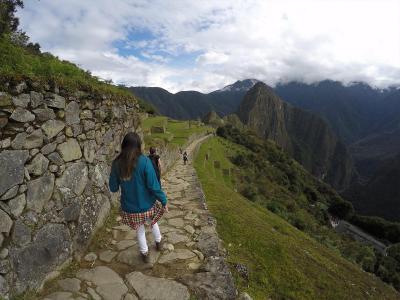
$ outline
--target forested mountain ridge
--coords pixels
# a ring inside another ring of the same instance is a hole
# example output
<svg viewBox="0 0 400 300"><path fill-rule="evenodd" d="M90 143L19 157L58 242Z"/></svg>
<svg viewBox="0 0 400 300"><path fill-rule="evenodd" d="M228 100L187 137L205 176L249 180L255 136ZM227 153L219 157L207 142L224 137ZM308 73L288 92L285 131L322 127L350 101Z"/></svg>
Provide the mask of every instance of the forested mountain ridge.
<svg viewBox="0 0 400 300"><path fill-rule="evenodd" d="M312 84L307 84L296 82L292 82L284 84L278 84L275 88L276 93L289 103L317 114L325 119L343 142L347 144L356 164L358 172L365 178L370 178L384 160L395 157L400 151L400 89L393 87L382 89L374 88L364 83L355 83L346 86L339 82L327 80Z"/></svg>
<svg viewBox="0 0 400 300"><path fill-rule="evenodd" d="M274 141L280 146L287 151L298 161L302 164L315 176L328 182L333 186L339 189L345 188L354 180L355 174L352 161L345 146L336 136L323 119L316 115L295 107L285 102L276 95L272 89L263 83L259 82L247 93L239 107L237 114L243 123L253 130L260 136Z"/></svg>
<svg viewBox="0 0 400 300"><path fill-rule="evenodd" d="M325 80L311 84L297 82L279 83L274 87L276 93L287 102L295 106L315 113L324 118L345 144L351 144L372 134L392 131L400 128L400 90L394 87L383 89L374 88L362 82L345 85L338 81ZM207 94L191 91L184 91L173 94L163 89L155 87L131 87L130 89L145 100L156 106L162 114L175 118L195 118L204 116L207 112L214 110L222 117L236 111L245 93L258 81L254 79L244 79ZM196 107L191 101L186 101L184 97L195 99Z"/></svg>
<svg viewBox="0 0 400 300"><path fill-rule="evenodd" d="M277 84L274 88L275 93L287 102L299 108L313 113L324 119L340 140L344 142L347 146L362 184L369 182L377 171L381 172L389 164L385 162L394 159L400 152L400 90L395 87L380 89L372 87L364 83L356 83L345 85L340 82L329 80L309 84L297 82L292 82ZM254 83L256 80L242 80L207 95L220 96L219 100L211 101L206 106L198 103L191 105L189 101L185 104L192 110L191 116L202 117L212 110L216 112L221 118L236 111L241 103L240 92L234 97L222 97L226 90L231 90L238 85L244 88L253 86L239 83L243 82ZM364 200L367 206L375 206L381 204L382 200L364 197L365 193L357 192L358 198L356 205ZM188 117L186 109L179 106L173 100L165 106L169 109L179 109ZM383 209L391 213L392 207L384 207ZM365 186L357 184L356 188L362 190ZM214 102L218 102L220 106L216 109ZM387 187L387 189L397 189L397 186ZM341 165L340 161L333 163L337 166ZM241 91L241 98L246 94ZM346 151L341 146L341 152ZM151 98L149 93L147 100ZM177 102L185 102L181 100Z"/></svg>
<svg viewBox="0 0 400 300"><path fill-rule="evenodd" d="M253 79L248 79L246 80L238 81L221 89L206 94L195 91L182 91L175 94L171 93L164 89L157 87L131 87L129 88L133 93L154 105L158 110L162 114L175 119L195 119L200 118L212 110L223 116L234 112L240 103L246 92L258 81Z"/></svg>
<svg viewBox="0 0 400 300"><path fill-rule="evenodd" d="M314 113L323 118L342 141L347 144L356 164L357 170L364 178L370 178L380 165L383 159L394 158L400 151L400 138L398 138L400 130L400 89L393 87L382 89L375 88L363 83L354 83L346 86L340 82L329 80L325 80L311 84L296 82L281 83L274 86L274 91L285 101L295 106ZM207 94L191 91L186 91L172 94L165 90L158 88L147 88L143 87L131 88L134 92L157 107L161 113L174 118L183 119L193 119L202 117L212 110L222 117L236 111L245 93L258 81L253 79L246 79L227 86L223 88Z"/></svg>
<svg viewBox="0 0 400 300"><path fill-rule="evenodd" d="M383 217L388 220L400 222L400 153L397 157L385 160L375 173L372 178L362 185L358 184L351 187L344 195L347 199L352 201L355 207L359 213L373 216L377 215Z"/></svg>
<svg viewBox="0 0 400 300"><path fill-rule="evenodd" d="M296 106L316 113L324 118L328 122L338 135L345 143L350 144L370 134L373 128L380 118L377 112L380 103L388 94L390 90L385 90L375 89L364 83L356 83L346 86L340 82L329 80L326 80L312 84L308 84L297 82L291 82L284 84L278 84L275 88L276 93L288 102Z"/></svg>

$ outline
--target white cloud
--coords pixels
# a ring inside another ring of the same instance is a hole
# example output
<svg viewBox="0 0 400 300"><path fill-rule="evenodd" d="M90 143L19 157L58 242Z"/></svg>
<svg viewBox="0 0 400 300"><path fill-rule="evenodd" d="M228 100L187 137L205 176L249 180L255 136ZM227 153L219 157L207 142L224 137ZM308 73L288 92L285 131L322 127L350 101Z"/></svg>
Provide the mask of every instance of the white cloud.
<svg viewBox="0 0 400 300"><path fill-rule="evenodd" d="M308 82L329 78L345 82L361 80L380 87L400 83L400 0L282 0L204 1L120 0L116 1L100 0L25 0L26 8L20 12L22 26L34 40L40 43L44 49L76 63L102 77L131 85L161 86L172 91L194 89L208 92L238 79L256 78L274 85L277 81L300 80ZM125 49L118 52L115 43L123 41Z"/></svg>
<svg viewBox="0 0 400 300"><path fill-rule="evenodd" d="M213 51L210 51L198 56L196 60L199 64L208 65L218 65L226 63L229 59L229 55L225 54L226 53L221 53Z"/></svg>

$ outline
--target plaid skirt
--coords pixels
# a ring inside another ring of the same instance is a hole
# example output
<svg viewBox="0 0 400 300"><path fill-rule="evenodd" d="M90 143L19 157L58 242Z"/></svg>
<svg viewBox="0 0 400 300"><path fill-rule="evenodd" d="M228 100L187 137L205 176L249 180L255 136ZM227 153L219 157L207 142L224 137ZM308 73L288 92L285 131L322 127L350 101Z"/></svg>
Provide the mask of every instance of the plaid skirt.
<svg viewBox="0 0 400 300"><path fill-rule="evenodd" d="M165 209L161 204L159 201L156 201L152 208L151 207L148 211L136 213L131 213L125 212L121 210L120 212L121 218L122 218L121 223L129 226L130 227L135 230L141 225L145 224L147 222L151 224L151 226L152 226L160 220L163 215L165 211Z"/></svg>

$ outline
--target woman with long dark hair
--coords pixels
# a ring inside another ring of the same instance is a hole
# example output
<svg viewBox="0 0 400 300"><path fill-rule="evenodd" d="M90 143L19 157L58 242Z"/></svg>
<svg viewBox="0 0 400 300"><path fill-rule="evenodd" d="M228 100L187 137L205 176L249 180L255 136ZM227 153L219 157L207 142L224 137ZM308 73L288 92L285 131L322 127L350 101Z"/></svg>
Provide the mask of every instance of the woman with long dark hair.
<svg viewBox="0 0 400 300"><path fill-rule="evenodd" d="M156 152L156 148L152 147L151 146L149 150L150 154L148 156L151 161L152 161L153 166L156 173L157 178L161 186L161 164L160 157Z"/></svg>
<svg viewBox="0 0 400 300"><path fill-rule="evenodd" d="M142 154L141 143L140 137L135 133L127 133L123 140L121 147L121 152L113 162L109 181L109 185L111 192L117 192L121 187L121 211L122 223L127 225L137 231L137 235L140 252L145 263L149 261L148 248L145 235L145 223L150 223L156 244L156 250L161 251L161 234L157 222L167 210L167 199L165 194L162 190L153 167L152 163L149 158Z"/></svg>

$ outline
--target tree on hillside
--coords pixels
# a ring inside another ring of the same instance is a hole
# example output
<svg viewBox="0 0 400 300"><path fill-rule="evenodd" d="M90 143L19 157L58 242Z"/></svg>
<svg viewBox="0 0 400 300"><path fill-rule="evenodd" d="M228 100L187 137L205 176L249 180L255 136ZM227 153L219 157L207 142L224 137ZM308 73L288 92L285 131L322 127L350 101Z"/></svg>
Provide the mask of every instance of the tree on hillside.
<svg viewBox="0 0 400 300"><path fill-rule="evenodd" d="M17 12L18 7L22 8L24 7L23 2L22 0L0 0L0 36L3 36L4 34L17 32L19 24L19 19L15 16L16 10Z"/></svg>
<svg viewBox="0 0 400 300"><path fill-rule="evenodd" d="M37 43L33 43L29 42L29 38L27 34L21 30L18 29L19 23L19 19L15 15L18 8L24 8L23 0L0 0L0 37L3 37L5 35L9 36L10 41L14 44L25 48L30 52L36 54L40 54L40 45Z"/></svg>
<svg viewBox="0 0 400 300"><path fill-rule="evenodd" d="M331 214L335 216L345 220L349 220L354 214L354 209L353 205L350 202L339 199L335 199L337 200L331 204L328 209Z"/></svg>
<svg viewBox="0 0 400 300"><path fill-rule="evenodd" d="M397 260L397 261L400 265L400 243L398 243L390 246L387 251L388 255L392 257Z"/></svg>
<svg viewBox="0 0 400 300"><path fill-rule="evenodd" d="M29 42L29 38L25 32L21 31L18 31L11 33L10 36L12 43L19 46L24 47L29 51L35 53L40 53L40 45L37 43L33 43Z"/></svg>

